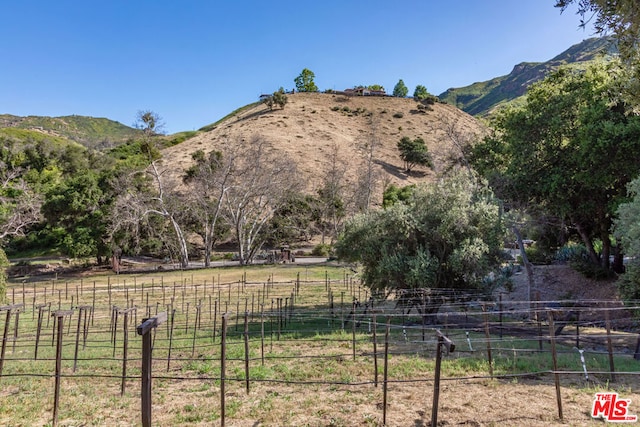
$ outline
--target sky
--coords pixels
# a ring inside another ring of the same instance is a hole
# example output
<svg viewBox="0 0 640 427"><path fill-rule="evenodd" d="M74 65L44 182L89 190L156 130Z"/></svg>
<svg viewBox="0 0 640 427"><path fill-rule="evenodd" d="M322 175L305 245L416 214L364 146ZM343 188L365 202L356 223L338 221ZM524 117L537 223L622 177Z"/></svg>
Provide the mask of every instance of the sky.
<svg viewBox="0 0 640 427"><path fill-rule="evenodd" d="M0 34L0 114L51 116L80 115L108 118L132 126L139 111L150 110L161 116L167 133L194 130L214 122L238 108L258 100L260 94L294 88L294 80L305 67L314 72L317 88L341 90L359 85L381 84L390 93L401 78L412 93L416 85L423 85L435 96L452 87L460 87L508 74L517 63L547 61L573 45L593 36L593 30L579 28L580 18L573 9L560 13L551 0L328 0L313 2L294 1L192 0L112 0L106 1L48 0L4 1Z"/></svg>

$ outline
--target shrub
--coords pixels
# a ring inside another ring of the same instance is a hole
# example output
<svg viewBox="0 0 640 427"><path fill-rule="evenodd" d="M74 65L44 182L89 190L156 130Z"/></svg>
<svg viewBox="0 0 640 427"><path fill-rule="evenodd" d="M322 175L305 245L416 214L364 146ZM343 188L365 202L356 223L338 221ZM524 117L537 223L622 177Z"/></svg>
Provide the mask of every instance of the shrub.
<svg viewBox="0 0 640 427"><path fill-rule="evenodd" d="M640 299L640 261L636 260L632 260L626 267L626 271L617 282L617 285L621 295L625 300L636 300Z"/></svg>
<svg viewBox="0 0 640 427"><path fill-rule="evenodd" d="M328 257L330 255L331 249L331 245L327 244L320 243L314 247L311 253L314 256L324 257Z"/></svg>
<svg viewBox="0 0 640 427"><path fill-rule="evenodd" d="M404 117L403 113L399 112L397 112L393 114L393 117L396 118L402 118Z"/></svg>
<svg viewBox="0 0 640 427"><path fill-rule="evenodd" d="M550 264L554 257L551 254L535 245L525 248L528 260L533 264Z"/></svg>
<svg viewBox="0 0 640 427"><path fill-rule="evenodd" d="M584 245L578 244L567 244L557 250L555 257L556 261L565 263L569 263L586 260L588 258L587 251Z"/></svg>

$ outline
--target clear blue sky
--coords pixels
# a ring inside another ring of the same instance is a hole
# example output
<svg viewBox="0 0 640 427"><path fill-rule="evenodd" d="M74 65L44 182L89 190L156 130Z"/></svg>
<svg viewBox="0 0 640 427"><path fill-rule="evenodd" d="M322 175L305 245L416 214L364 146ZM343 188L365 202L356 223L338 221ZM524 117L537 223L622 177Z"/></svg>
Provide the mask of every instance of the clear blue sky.
<svg viewBox="0 0 640 427"><path fill-rule="evenodd" d="M4 2L0 10L3 18L0 27L0 114L61 116L74 114L109 118L131 126L139 110L152 110L163 117L167 133L200 128L257 99L260 94L294 87L293 79L306 67L314 71L319 89L343 89L359 85L381 84L390 92L401 78L412 92L418 83L437 95L451 87L458 87L508 74L517 62L549 60L574 44L593 36L592 31L578 29L579 18L572 9L561 15L553 0L329 0L321 1L111 0L105 1L25 0Z"/></svg>

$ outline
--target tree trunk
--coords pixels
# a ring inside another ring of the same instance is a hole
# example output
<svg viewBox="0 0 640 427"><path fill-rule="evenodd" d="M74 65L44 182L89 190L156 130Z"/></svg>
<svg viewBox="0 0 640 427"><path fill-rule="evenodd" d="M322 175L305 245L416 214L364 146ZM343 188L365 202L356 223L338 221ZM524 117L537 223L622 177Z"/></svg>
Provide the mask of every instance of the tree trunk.
<svg viewBox="0 0 640 427"><path fill-rule="evenodd" d="M521 233L518 227L514 225L512 229L515 235L525 269L527 275L528 283L529 316L530 319L533 319L532 300L533 290L535 286L533 268L527 257L526 252Z"/></svg>
<svg viewBox="0 0 640 427"><path fill-rule="evenodd" d="M178 240L180 261L181 268L187 268L189 265L189 259L188 250L185 237L179 225L172 215L169 215L169 218L176 234Z"/></svg>
<svg viewBox="0 0 640 427"><path fill-rule="evenodd" d="M594 265L600 265L600 260L594 248L592 240L588 235L584 229L580 224L575 224L577 230L587 250L590 259Z"/></svg>

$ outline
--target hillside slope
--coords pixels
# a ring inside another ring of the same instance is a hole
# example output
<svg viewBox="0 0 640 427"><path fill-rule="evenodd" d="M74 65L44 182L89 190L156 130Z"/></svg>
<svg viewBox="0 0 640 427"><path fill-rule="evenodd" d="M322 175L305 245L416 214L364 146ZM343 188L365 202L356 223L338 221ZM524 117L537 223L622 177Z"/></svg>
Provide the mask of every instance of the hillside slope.
<svg viewBox="0 0 640 427"><path fill-rule="evenodd" d="M442 101L453 105L474 116L485 116L491 113L496 107L515 100L525 94L528 87L532 84L542 79L551 72L563 65L572 64L585 64L603 56L615 54L615 46L611 38L604 37L602 38L591 38L573 46L550 60L542 63L524 62L514 66L513 70L508 75L497 77L487 81L474 83L468 86L459 88L451 88L438 96Z"/></svg>
<svg viewBox="0 0 640 427"><path fill-rule="evenodd" d="M52 137L64 139L78 143L88 148L99 149L110 148L127 140L139 136L141 131L109 119L74 115L70 116L56 117L32 116L23 117L6 114L0 114L0 129L18 129L36 132Z"/></svg>
<svg viewBox="0 0 640 427"><path fill-rule="evenodd" d="M176 178L192 163L191 154L197 150L209 152L224 144L259 136L279 152L287 155L296 163L301 182L308 193L319 187L324 171L328 170L334 151L346 168L346 181L353 183L356 178L358 168L363 167L366 144L377 141L374 156L377 170L380 177L376 194L381 195L383 186L392 182L398 185L406 185L431 179L446 168L453 158L460 158L459 144L472 140L485 131L484 127L473 117L452 106L438 103L430 106L431 110L424 112L418 109L417 102L411 99L387 97L348 97L343 95L318 93L296 93L288 96L288 102L284 109L269 110L264 104L258 104L243 110L237 115L227 118L208 131L202 133L182 143L162 150L165 164L170 164ZM412 138L423 137L434 158L435 169L418 168L408 176L404 171L396 143L404 136Z"/></svg>

